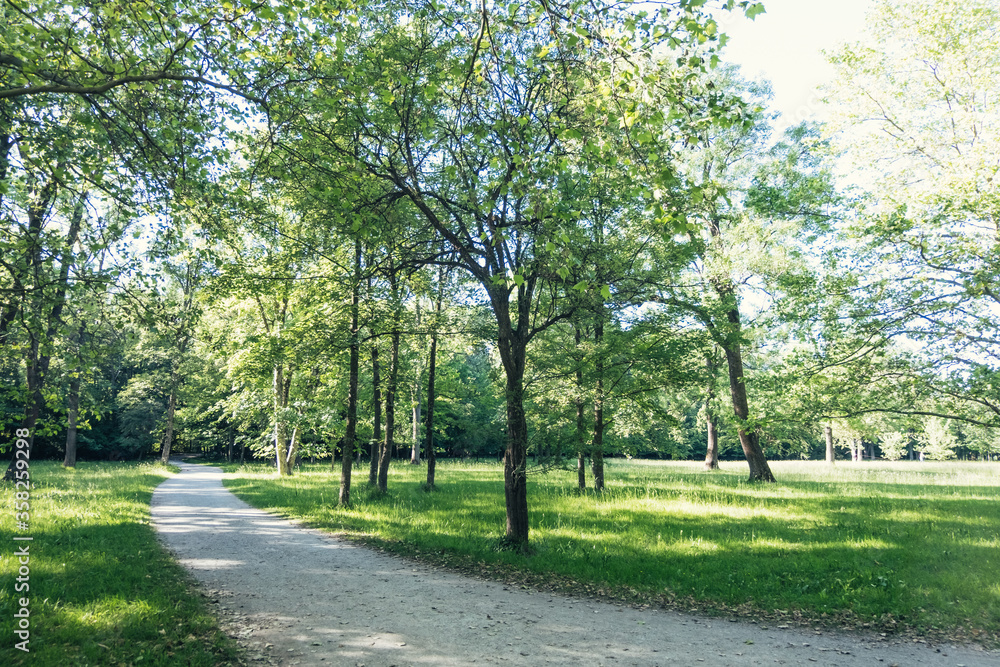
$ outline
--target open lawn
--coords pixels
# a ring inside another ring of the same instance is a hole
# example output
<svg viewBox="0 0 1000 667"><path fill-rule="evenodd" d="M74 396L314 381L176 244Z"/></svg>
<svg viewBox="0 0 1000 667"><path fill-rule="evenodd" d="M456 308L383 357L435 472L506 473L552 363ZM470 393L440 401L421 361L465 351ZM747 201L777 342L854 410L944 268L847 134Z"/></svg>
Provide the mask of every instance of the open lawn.
<svg viewBox="0 0 1000 667"><path fill-rule="evenodd" d="M463 570L546 588L623 599L638 603L748 616L772 624L794 623L855 628L973 641L996 648L1000 639L1000 463L863 463L773 462L778 484L747 484L745 464L725 462L723 471L703 473L699 463L610 461L605 493L581 495L575 488L575 471L529 472L532 553L524 555L495 549L504 527L502 471L498 464L438 463L437 491L422 490L425 468L399 464L391 469L388 494L382 497L367 489L367 470L356 470L352 507L337 508L339 476L326 465L307 466L291 478L276 480L272 468L261 465L228 468L225 485L249 503L389 550Z"/></svg>
<svg viewBox="0 0 1000 667"><path fill-rule="evenodd" d="M157 543L150 521L150 501L153 488L170 475L168 468L160 465L81 462L77 470L67 470L53 461L31 461L30 522L27 530L15 530L14 490L9 484L0 488L4 511L0 519L0 638L0 664L40 667L136 665L191 666L233 665L239 662L234 643L219 631L215 618L207 612L202 596L192 593L186 574ZM14 618L21 597L29 598L30 654L15 649ZM15 552L27 544L29 549L28 575L21 576ZM31 587L28 591L15 592L18 576ZM32 536L32 541L13 541L14 536Z"/></svg>

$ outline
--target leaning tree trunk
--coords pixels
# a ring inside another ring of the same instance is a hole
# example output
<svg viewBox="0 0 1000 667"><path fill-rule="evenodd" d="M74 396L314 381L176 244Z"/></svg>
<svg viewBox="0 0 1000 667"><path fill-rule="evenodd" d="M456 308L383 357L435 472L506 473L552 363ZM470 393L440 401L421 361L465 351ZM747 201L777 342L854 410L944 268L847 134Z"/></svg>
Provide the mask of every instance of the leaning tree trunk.
<svg viewBox="0 0 1000 667"><path fill-rule="evenodd" d="M356 443L359 363L360 350L359 339L359 318L362 245L359 237L355 242L355 254L351 309L349 378L347 426L343 442L339 505L346 505L350 503L351 474Z"/></svg>
<svg viewBox="0 0 1000 667"><path fill-rule="evenodd" d="M750 469L749 481L761 481L774 482L775 480L759 442L759 436L755 431L746 429L750 414L744 372L740 339L740 313L734 304L727 314L729 325L729 335L718 341L722 347L726 357L728 366L730 390L734 412L738 423L737 432L742 449ZM735 298L731 290L725 291L720 290L721 295Z"/></svg>
<svg viewBox="0 0 1000 667"><path fill-rule="evenodd" d="M730 340L724 348L729 368L730 389L734 411L739 424L737 429L739 440L750 469L750 481L761 481L772 482L776 481L770 469L766 458L759 444L759 438L756 432L747 430L745 425L749 418L749 408L747 395L744 379L744 374L740 344Z"/></svg>

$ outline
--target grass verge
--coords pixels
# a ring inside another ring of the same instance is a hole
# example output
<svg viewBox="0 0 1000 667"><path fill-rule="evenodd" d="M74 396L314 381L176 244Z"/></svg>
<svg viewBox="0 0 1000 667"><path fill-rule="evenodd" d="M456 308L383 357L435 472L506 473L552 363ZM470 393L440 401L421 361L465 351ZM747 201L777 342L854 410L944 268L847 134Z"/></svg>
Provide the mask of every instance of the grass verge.
<svg viewBox="0 0 1000 667"><path fill-rule="evenodd" d="M997 464L927 463L826 464L809 462L772 463L779 484L747 484L744 466L735 463L716 473L702 473L698 463L609 462L605 493L578 493L573 470L528 475L532 549L529 555L496 550L504 522L502 471L498 465L438 463L438 488L432 493L422 488L424 469L403 464L391 470L388 495L375 494L363 483L356 483L351 507L336 507L339 477L326 466L307 466L293 477L279 480L267 466L230 466L223 483L247 502L395 553L527 586L651 605L755 618L763 623L839 627L971 642L994 648L1000 645L1000 470Z"/></svg>
<svg viewBox="0 0 1000 667"><path fill-rule="evenodd" d="M31 465L30 522L28 531L14 530L14 489L7 485L0 488L4 511L0 521L3 548L0 554L0 664L40 667L136 665L188 665L196 667L241 664L235 643L224 635L186 575L157 542L150 520L150 501L154 487L171 475L167 466L149 464L79 463L76 470L64 469L56 462L33 461ZM30 654L14 648L14 616L21 596L30 599ZM29 592L14 591L20 565L14 551L27 543L30 551ZM13 542L13 535L33 537L31 542Z"/></svg>

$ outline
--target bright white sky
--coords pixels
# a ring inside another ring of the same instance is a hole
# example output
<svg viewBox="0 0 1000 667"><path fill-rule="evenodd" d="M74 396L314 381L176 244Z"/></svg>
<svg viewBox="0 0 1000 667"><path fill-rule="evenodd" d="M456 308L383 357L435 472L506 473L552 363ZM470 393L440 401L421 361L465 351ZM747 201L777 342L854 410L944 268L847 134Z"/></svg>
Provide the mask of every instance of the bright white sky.
<svg viewBox="0 0 1000 667"><path fill-rule="evenodd" d="M766 11L751 22L735 11L731 15L718 17L721 29L731 37L722 59L741 64L744 76L751 78L762 76L772 82L774 94L773 107L783 114L778 126L786 128L810 117L820 108L815 90L817 86L833 78L833 72L820 51L833 49L841 43L858 39L873 0L763 0Z"/></svg>

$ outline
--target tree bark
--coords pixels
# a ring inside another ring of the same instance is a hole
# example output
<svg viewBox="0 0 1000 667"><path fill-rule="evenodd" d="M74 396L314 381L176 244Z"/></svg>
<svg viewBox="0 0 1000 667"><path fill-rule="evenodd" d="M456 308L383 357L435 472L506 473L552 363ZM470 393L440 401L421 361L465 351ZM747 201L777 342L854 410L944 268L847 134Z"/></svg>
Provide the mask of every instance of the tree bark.
<svg viewBox="0 0 1000 667"><path fill-rule="evenodd" d="M412 444L410 464L415 465L420 464L420 460L419 445L420 441L419 434L419 427L422 417L422 394L418 383L415 387L416 391L413 394L411 413L411 432ZM419 375L417 380L419 384Z"/></svg>
<svg viewBox="0 0 1000 667"><path fill-rule="evenodd" d="M285 464L286 474L291 475L293 472L297 462L298 456L301 433L301 428L297 423L293 428L289 441L288 449L285 458Z"/></svg>
<svg viewBox="0 0 1000 667"><path fill-rule="evenodd" d="M411 396L413 397L411 454L410 465L419 465L421 461L420 449L419 426L421 419L421 396L422 396L419 366L416 371ZM418 328L421 324L421 319L420 300L416 299L416 324Z"/></svg>
<svg viewBox="0 0 1000 667"><path fill-rule="evenodd" d="M595 360L595 369L596 375L594 409L594 432L591 453L591 464L595 491L604 491L604 469L603 448L605 426L604 413L604 364L603 353L600 347L603 341L604 326L602 309L595 322L595 341L597 345L597 352Z"/></svg>
<svg viewBox="0 0 1000 667"><path fill-rule="evenodd" d="M390 273L390 287L394 310L390 342L390 363L388 383L385 399L385 436L379 461L379 466L377 480L377 488L382 492L387 491L387 479L390 463L395 447L394 435L395 430L396 401L398 393L399 359L399 350L401 330L402 305L396 275Z"/></svg>
<svg viewBox="0 0 1000 667"><path fill-rule="evenodd" d="M373 340L371 351L373 378L373 435L370 450L369 485L375 487L377 483L382 435L382 403L380 383L380 371L377 341Z"/></svg>
<svg viewBox="0 0 1000 667"><path fill-rule="evenodd" d="M578 357L575 374L576 378L576 432L577 454L577 477L578 487L581 491L586 489L585 412L585 405L583 385L583 359ZM582 341L582 331L574 325L575 343L578 355Z"/></svg>
<svg viewBox="0 0 1000 667"><path fill-rule="evenodd" d="M713 408L713 402L715 397L716 359L710 354L707 359L707 367L709 374L709 382L706 395L705 405L706 435L707 439L706 456L703 469L710 471L719 469L718 456L718 434L717 425Z"/></svg>
<svg viewBox="0 0 1000 667"><path fill-rule="evenodd" d="M398 392L398 378L400 333L398 323L394 323L390 339L390 362L389 375L385 400L385 433L380 454L377 482L378 489L383 492L387 491L387 478L391 460L395 447L395 442L394 438L395 428L396 401Z"/></svg>
<svg viewBox="0 0 1000 667"><path fill-rule="evenodd" d="M504 471L506 514L506 537L512 544L523 545L527 543L529 536L529 521L527 502L526 475L527 447L527 423L523 403L524 399L523 386L524 354L514 346L508 358L514 368L514 373L508 372L506 384L508 443L504 458Z"/></svg>
<svg viewBox="0 0 1000 667"><path fill-rule="evenodd" d="M80 393L80 383L81 385L79 370L72 379L70 383L68 399L68 419L64 461L63 463L64 467L75 467L77 458L77 423Z"/></svg>
<svg viewBox="0 0 1000 667"><path fill-rule="evenodd" d="M168 464L171 451L174 432L178 385L179 385L179 373L175 368L171 370L170 391L168 401L165 431L161 451L161 460L163 464Z"/></svg>
<svg viewBox="0 0 1000 667"><path fill-rule="evenodd" d="M835 464L833 430L831 424L827 424L824 429L826 449L826 463Z"/></svg>
<svg viewBox="0 0 1000 667"><path fill-rule="evenodd" d="M435 384L438 330L441 325L445 287L448 275L445 269L441 267L438 273L438 292L435 307L435 313L429 357L428 393L427 404L425 457L427 464L426 484L428 488L433 488L435 483L435 476L436 456L434 446L434 428Z"/></svg>
<svg viewBox="0 0 1000 667"><path fill-rule="evenodd" d="M748 430L746 426L750 416L745 380L741 346L741 322L739 310L735 303L735 294L731 283L727 283L714 285L721 298L732 300L732 304L727 313L728 327L726 336L718 336L716 342L723 348L727 361L731 398L738 425L737 431L742 450L749 466L750 472L749 481L776 482L759 442L759 435L754 431Z"/></svg>
<svg viewBox="0 0 1000 667"><path fill-rule="evenodd" d="M359 320L362 244L359 237L355 242L355 257L352 290L350 342L349 381L347 425L343 444L339 504L346 507L350 502L351 475L355 446L357 423L358 384L360 348L359 339Z"/></svg>
<svg viewBox="0 0 1000 667"><path fill-rule="evenodd" d="M279 363L274 365L272 390L273 396L275 457L277 471L280 477L288 474L286 461L287 433L282 413L285 407L285 403L282 399L285 385L284 368L283 364Z"/></svg>
<svg viewBox="0 0 1000 667"><path fill-rule="evenodd" d="M760 446L757 433L746 429L744 425L749 418L749 408L744 379L741 351L738 343L731 343L724 348L729 368L730 386L734 412L739 421L738 432L739 440L750 469L749 481L761 481L772 482L776 481Z"/></svg>
<svg viewBox="0 0 1000 667"><path fill-rule="evenodd" d="M67 432L63 467L75 467L77 459L77 444L79 407L82 376L82 364L80 348L83 343L85 331L85 326L81 324L72 341L72 349L70 355L73 361L71 378L67 400Z"/></svg>
<svg viewBox="0 0 1000 667"><path fill-rule="evenodd" d="M437 336L435 332L432 336L429 358L428 379L427 408L426 412L425 457L427 468L426 483L428 488L434 488L435 460L433 424L434 416L436 360L437 350Z"/></svg>
<svg viewBox="0 0 1000 667"><path fill-rule="evenodd" d="M524 407L524 378L528 337L527 333L534 280L529 280L519 289L517 297L517 328L512 325L509 308L509 295L505 287L491 286L490 295L498 326L498 351L505 370L506 382L507 447L504 456L504 479L506 514L506 540L510 546L525 547L529 538L529 519L527 501L526 469L528 436L527 422Z"/></svg>
<svg viewBox="0 0 1000 667"><path fill-rule="evenodd" d="M706 417L707 446L706 457L703 468L707 471L711 471L719 469L718 454L718 435L717 426L713 415L710 412Z"/></svg>

